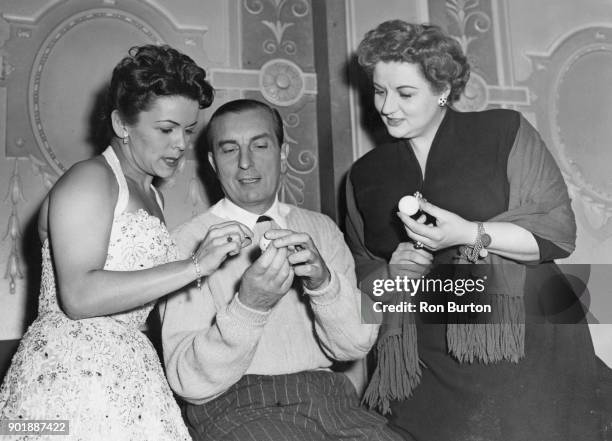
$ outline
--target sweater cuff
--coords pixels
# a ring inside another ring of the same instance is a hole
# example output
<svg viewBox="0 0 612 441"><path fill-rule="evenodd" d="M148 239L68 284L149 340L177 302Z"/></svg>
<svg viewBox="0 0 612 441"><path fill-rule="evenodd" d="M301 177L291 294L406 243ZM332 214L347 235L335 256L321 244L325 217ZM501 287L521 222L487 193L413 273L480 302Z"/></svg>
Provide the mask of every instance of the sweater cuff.
<svg viewBox="0 0 612 441"><path fill-rule="evenodd" d="M330 280L328 284L324 287L320 289L314 290L310 290L304 287L304 293L310 296L312 303L322 306L328 305L334 303L338 297L340 292L340 283L337 275L335 271L330 271Z"/></svg>
<svg viewBox="0 0 612 441"><path fill-rule="evenodd" d="M235 318L239 323L243 323L247 326L254 327L262 327L265 325L272 310L266 311L262 311L251 308L243 304L239 299L238 295L237 293L227 307L227 315Z"/></svg>

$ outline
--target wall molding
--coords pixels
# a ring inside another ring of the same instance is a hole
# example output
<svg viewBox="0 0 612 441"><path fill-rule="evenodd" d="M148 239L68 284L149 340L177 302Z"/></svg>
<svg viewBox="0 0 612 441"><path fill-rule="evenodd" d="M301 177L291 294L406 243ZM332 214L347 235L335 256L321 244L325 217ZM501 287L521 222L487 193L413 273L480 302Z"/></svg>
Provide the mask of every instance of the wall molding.
<svg viewBox="0 0 612 441"><path fill-rule="evenodd" d="M32 68L28 90L30 123L38 146L48 163L59 175L63 174L71 164L65 165L50 143L45 128L46 123L42 117L41 108L42 77L45 73L45 67L56 46L64 37L68 38L71 30L81 26L86 26L87 22L99 20L116 20L142 33L151 43L160 44L165 41L153 27L137 16L127 12L114 9L90 9L85 11L78 12L67 17L49 33L36 55Z"/></svg>
<svg viewBox="0 0 612 441"><path fill-rule="evenodd" d="M534 107L538 120L538 127L546 140L562 171L574 202L575 211L586 231L598 241L604 241L612 237L612 186L609 182L609 173L600 170L600 166L611 159L608 150L597 150L599 145L607 145L612 134L609 129L610 125L598 120L598 116L612 114L612 107L599 91L608 89L607 80L601 76L612 71L612 27L608 24L576 27L558 37L547 51L526 53L533 67L531 76L524 81L534 95ZM593 70L589 82L576 81L575 76L584 77L584 69L590 69L597 58L597 69ZM574 125L579 121L581 135L577 135ZM602 82L594 85L595 80ZM600 97L602 102L595 103Z"/></svg>

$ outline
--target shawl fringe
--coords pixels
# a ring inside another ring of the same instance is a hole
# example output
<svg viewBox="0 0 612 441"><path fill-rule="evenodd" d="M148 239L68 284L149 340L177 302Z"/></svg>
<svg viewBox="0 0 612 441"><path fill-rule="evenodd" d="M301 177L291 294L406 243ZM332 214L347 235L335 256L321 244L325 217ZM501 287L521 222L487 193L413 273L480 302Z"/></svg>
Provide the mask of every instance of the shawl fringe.
<svg viewBox="0 0 612 441"><path fill-rule="evenodd" d="M414 389L420 382L421 373L420 362L418 357L416 324L410 323L405 325L403 330L385 335L384 339L378 341L376 349L378 360L376 368L361 401L371 409L375 408L384 415L390 413L390 401L407 399L411 396Z"/></svg>

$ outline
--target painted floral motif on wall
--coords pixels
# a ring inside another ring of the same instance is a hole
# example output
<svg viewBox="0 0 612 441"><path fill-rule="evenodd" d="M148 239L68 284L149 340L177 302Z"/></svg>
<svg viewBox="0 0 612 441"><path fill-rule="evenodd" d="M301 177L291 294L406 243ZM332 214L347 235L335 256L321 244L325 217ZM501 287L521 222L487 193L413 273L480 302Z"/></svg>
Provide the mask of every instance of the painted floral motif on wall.
<svg viewBox="0 0 612 441"><path fill-rule="evenodd" d="M242 59L243 67L251 69L259 69L259 91L250 95L256 99L263 99L278 109L284 119L285 141L288 147L288 157L282 171L279 197L284 201L314 209L319 209L319 202L316 124L316 104L313 96L307 93L307 74L314 73L314 48L312 42L312 27L311 4L305 0L243 0L243 36Z"/></svg>

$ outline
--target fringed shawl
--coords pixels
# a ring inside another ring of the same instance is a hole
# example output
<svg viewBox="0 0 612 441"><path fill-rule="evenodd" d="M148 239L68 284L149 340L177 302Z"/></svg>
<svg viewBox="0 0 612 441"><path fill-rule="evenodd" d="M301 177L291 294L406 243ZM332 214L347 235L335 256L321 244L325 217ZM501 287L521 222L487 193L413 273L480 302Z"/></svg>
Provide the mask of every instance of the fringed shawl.
<svg viewBox="0 0 612 441"><path fill-rule="evenodd" d="M537 131L521 116L520 125L507 163L507 175L510 184L508 210L488 220L492 222L510 222L526 229L536 236L549 241L567 252L573 252L575 240L575 222L564 180L552 156L545 146ZM524 306L523 298L526 269L523 264L490 253L478 263L487 265L488 277L492 284L487 291L492 300L491 304L499 318L491 323L447 323L447 343L449 353L461 362L497 363L503 360L517 362L524 356L525 341ZM371 408L377 408L383 413L390 412L390 401L407 399L419 382L421 373L417 345L417 332L413 314L407 313L400 314L394 313L386 317L380 332L377 347L377 365L364 396L364 402ZM369 279L388 276L387 267L370 274ZM397 293L401 298L393 301L410 301L409 294ZM457 256L464 256L460 246ZM470 263L461 257L459 263Z"/></svg>

